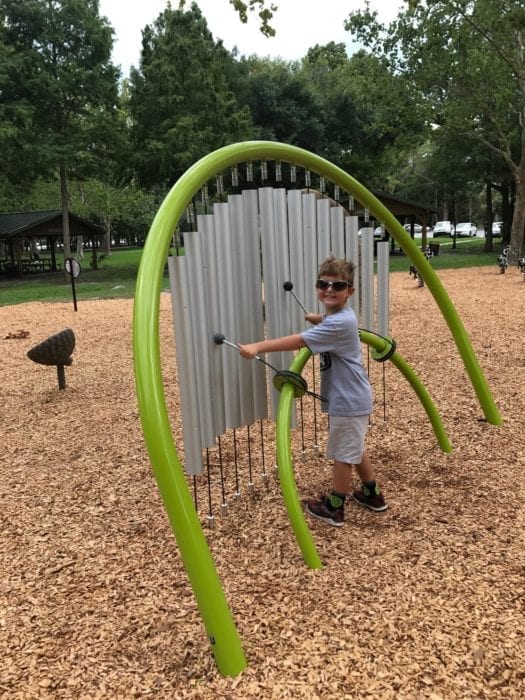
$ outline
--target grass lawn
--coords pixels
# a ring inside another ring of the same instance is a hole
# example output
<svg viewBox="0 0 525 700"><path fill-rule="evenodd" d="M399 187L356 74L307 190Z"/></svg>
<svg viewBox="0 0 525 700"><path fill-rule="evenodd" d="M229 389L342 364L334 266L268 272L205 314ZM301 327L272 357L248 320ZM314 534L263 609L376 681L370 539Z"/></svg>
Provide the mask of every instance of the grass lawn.
<svg viewBox="0 0 525 700"><path fill-rule="evenodd" d="M500 253L501 247L501 239L493 239L493 252L489 253L484 252L485 239L479 238L456 238L456 248L453 247L454 239L447 237L427 239L429 244L438 243L440 247L438 255L433 257L431 264L435 270L443 269L497 265L497 257ZM409 263L405 256L392 256L390 260L390 271L399 271L408 270ZM420 246L420 239L416 239L416 243Z"/></svg>
<svg viewBox="0 0 525 700"><path fill-rule="evenodd" d="M103 259L98 270L91 269L88 256L81 263L82 270L79 277L75 280L75 291L77 300L97 298L115 298L130 297L134 295L137 272L143 249L114 249L111 255ZM72 289L69 277L62 273L48 273L13 279L0 276L0 306L9 305L32 301L72 301ZM429 243L440 243L439 255L434 257L431 262L433 268L437 270L448 268L473 267L498 264L496 259L502 244L498 238L494 243L494 252L488 254L483 251L484 239L476 238L458 239L454 250L452 238L429 239ZM390 271L408 271L410 263L405 255L395 255L390 258ZM169 280L166 268L164 275L164 288L169 289Z"/></svg>

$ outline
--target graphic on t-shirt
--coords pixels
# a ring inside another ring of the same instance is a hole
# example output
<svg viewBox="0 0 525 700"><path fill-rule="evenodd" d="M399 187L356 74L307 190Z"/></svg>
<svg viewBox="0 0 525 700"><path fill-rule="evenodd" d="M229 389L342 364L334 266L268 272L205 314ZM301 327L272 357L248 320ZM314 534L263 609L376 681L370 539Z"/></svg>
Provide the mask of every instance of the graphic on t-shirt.
<svg viewBox="0 0 525 700"><path fill-rule="evenodd" d="M319 358L320 356L320 371L328 370L331 366L331 357L329 352L323 352L325 353L320 353Z"/></svg>

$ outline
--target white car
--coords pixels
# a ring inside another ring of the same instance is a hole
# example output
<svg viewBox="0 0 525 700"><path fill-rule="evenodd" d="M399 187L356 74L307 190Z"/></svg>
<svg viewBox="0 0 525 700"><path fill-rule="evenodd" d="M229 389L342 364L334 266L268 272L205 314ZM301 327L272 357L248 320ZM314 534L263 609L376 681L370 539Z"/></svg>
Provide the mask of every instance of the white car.
<svg viewBox="0 0 525 700"><path fill-rule="evenodd" d="M464 236L469 237L476 236L477 232L477 227L473 223L469 222L464 222L456 224L456 236L459 237Z"/></svg>
<svg viewBox="0 0 525 700"><path fill-rule="evenodd" d="M453 236L454 232L454 227L450 221L437 221L433 228L434 237L441 236Z"/></svg>
<svg viewBox="0 0 525 700"><path fill-rule="evenodd" d="M381 240L385 234L385 229L381 226L377 226L373 231L373 236L374 240ZM363 233L373 229L370 227L364 227L358 230L358 237L361 238Z"/></svg>
<svg viewBox="0 0 525 700"><path fill-rule="evenodd" d="M414 223L413 230L414 228L414 235L417 236L421 236L423 231L423 226L420 224ZM409 224L404 224L404 228L409 234L411 231L411 224L407 223ZM426 229L427 236L433 233L433 230L431 226L427 226Z"/></svg>
<svg viewBox="0 0 525 700"><path fill-rule="evenodd" d="M501 236L502 234L502 230L503 222L499 221L496 221L492 223L492 236Z"/></svg>

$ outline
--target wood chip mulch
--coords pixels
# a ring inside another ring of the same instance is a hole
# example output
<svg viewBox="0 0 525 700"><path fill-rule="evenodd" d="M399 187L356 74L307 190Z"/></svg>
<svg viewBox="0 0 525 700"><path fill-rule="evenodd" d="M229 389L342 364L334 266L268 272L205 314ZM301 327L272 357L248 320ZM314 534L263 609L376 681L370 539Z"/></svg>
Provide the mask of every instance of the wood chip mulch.
<svg viewBox="0 0 525 700"><path fill-rule="evenodd" d="M308 521L325 568L313 572L305 566L285 514L274 465L272 425L263 426L268 439L258 448L255 429L251 438L253 495L247 489L246 450L242 445L241 495L236 499L232 464L224 466L228 512L221 514L215 467L212 463L214 529L207 526L206 476L198 477L198 509L248 661L248 668L235 678L222 677L216 666L145 451L136 402L132 363L132 300L80 301L75 314L72 303L32 303L0 308L2 450L0 460L0 698L102 698L307 698L401 698L437 700L525 697L523 490L525 403L525 282L515 268L501 276L495 267L439 272L465 326L503 420L501 427L486 423L446 324L427 288L419 288L408 272L391 274L391 331L401 355L416 369L439 409L455 451L450 456L441 452L422 406L402 375L391 364L369 363L377 404L368 439L370 453L390 508L385 514L373 514L349 503L343 528ZM325 440L324 423L311 401L304 401L307 441L294 429L295 472L300 497L315 495L330 485L330 468L312 446ZM70 326L77 338L72 367L66 367L66 390L58 391L56 369L32 363L25 355L34 345ZM164 294L161 301L161 345L167 397L176 441L181 441L170 298Z"/></svg>

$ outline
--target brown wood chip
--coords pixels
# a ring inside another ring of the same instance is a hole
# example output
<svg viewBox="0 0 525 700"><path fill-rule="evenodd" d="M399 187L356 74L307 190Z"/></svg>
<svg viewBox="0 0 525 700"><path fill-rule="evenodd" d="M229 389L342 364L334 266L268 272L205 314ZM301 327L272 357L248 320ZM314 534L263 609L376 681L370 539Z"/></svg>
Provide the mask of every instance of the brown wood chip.
<svg viewBox="0 0 525 700"><path fill-rule="evenodd" d="M0 308L2 372L0 487L0 696L8 698L151 698L215 700L219 698L358 698L450 700L457 698L499 698L511 700L525 697L523 506L525 359L521 346L525 324L525 284L517 269L500 276L496 266L438 273L462 318L504 422L501 426L489 425L483 416L448 329L428 289L419 287L407 272L391 274L391 332L403 357L415 368L438 406L455 451L447 456L440 451L423 407L394 365L369 362L377 405L368 438L369 452L390 508L385 514L370 513L348 503L344 528L308 521L325 568L314 572L305 567L286 516L275 468L273 425L264 424L265 446L260 445L259 430L238 430L239 475L234 471L232 435L223 437L227 514L222 514L217 455L211 450L214 529L208 527L207 476L198 477L198 509L250 666L238 678L223 678L218 671L150 467L139 422L132 367L132 300L80 301L76 314L71 303L33 303ZM312 399L303 400L305 442L299 429L293 433L296 479L300 498L315 495L330 485L330 469L322 457L326 425ZM77 337L72 366L66 369L66 390L58 391L55 368L34 364L25 355L34 344L69 326ZM163 370L174 435L183 455L169 295L162 295L160 324ZM240 495L236 498L236 476L240 476ZM247 488L252 467L253 495ZM304 375L313 390L309 366Z"/></svg>

